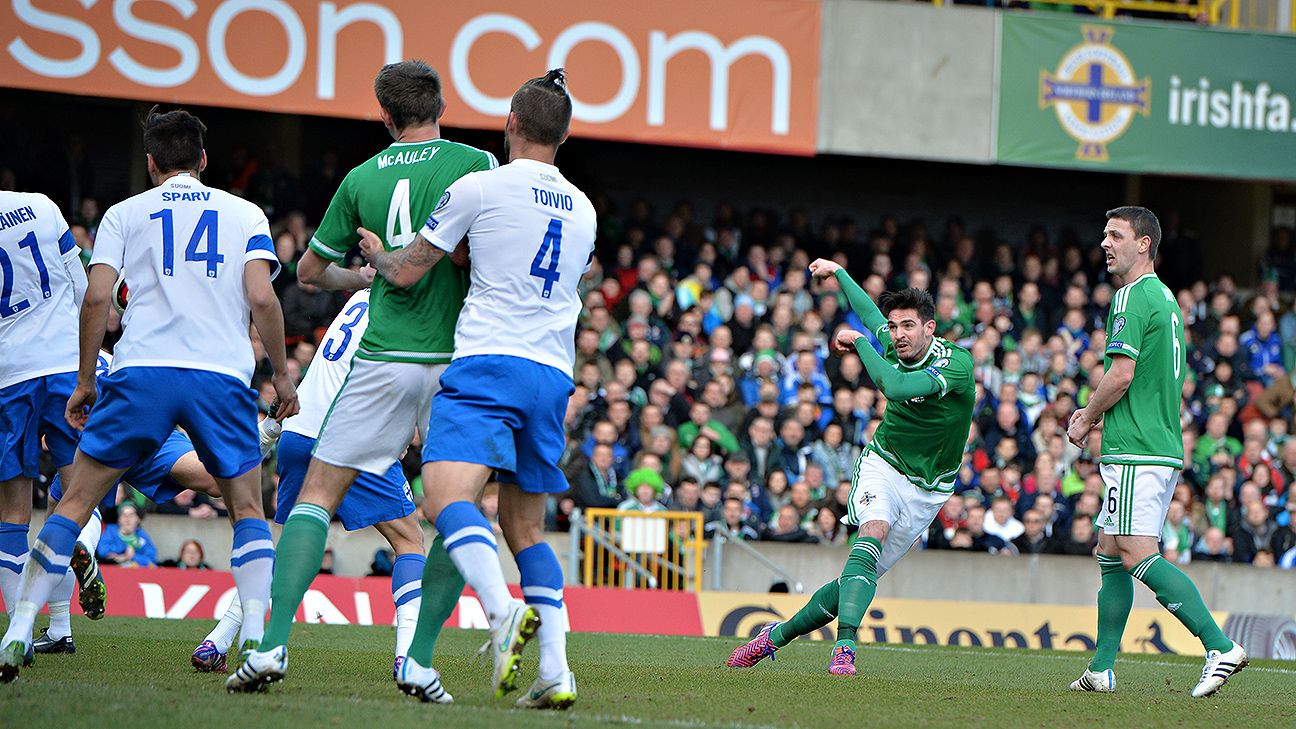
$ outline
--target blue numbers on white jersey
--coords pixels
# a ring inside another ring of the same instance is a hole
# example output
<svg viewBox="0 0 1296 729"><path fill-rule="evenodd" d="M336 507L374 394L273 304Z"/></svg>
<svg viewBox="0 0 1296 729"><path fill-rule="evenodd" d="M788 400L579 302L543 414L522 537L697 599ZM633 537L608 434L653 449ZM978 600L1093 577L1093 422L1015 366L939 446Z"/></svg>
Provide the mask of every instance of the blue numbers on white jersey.
<svg viewBox="0 0 1296 729"><path fill-rule="evenodd" d="M541 297L547 299L551 297L553 286L561 278L558 269L561 251L562 223L561 219L553 218L550 222L538 251L531 265L530 274L541 279L544 283ZM548 267L544 266L544 258L547 253L551 253Z"/></svg>
<svg viewBox="0 0 1296 729"><path fill-rule="evenodd" d="M343 315L352 317L339 327L340 338L336 334L324 342L322 354L327 361L338 361L346 352L353 337L353 329L363 318L366 314L369 306L368 302L356 302Z"/></svg>
<svg viewBox="0 0 1296 729"><path fill-rule="evenodd" d="M0 248L0 319L20 313L30 307L30 301L24 299L16 303L11 301L15 278L12 260L6 251ZM36 235L33 230L17 245L28 250L37 269L43 297L48 300L52 295L49 273L40 251Z"/></svg>
<svg viewBox="0 0 1296 729"><path fill-rule="evenodd" d="M206 262L206 275L210 278L216 278L219 264L226 259L218 250L218 215L216 210L204 210L188 242L185 253L185 262ZM163 268L163 275L174 276L175 235L172 209L164 209L150 215L150 219L161 220L162 224ZM200 243L205 244L204 250L199 250Z"/></svg>

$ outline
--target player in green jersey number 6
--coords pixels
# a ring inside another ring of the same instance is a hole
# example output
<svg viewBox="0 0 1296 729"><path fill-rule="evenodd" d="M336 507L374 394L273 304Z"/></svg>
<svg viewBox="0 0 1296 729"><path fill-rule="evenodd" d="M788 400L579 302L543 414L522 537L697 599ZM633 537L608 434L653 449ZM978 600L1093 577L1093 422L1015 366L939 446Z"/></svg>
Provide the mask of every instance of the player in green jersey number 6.
<svg viewBox="0 0 1296 729"><path fill-rule="evenodd" d="M396 142L351 171L342 182L298 267L299 278L324 288L357 289L372 284L368 310L369 324L360 341L350 370L324 420L299 496L286 522L279 541L274 576L271 614L264 640L227 682L230 691L254 691L283 678L287 665L286 647L294 615L322 561L330 518L361 471L380 477L428 424L431 400L453 351L455 325L467 291L467 274L452 260L440 261L408 288L395 287L382 278L343 269L338 265L359 240L358 227L380 232L386 249L402 248L412 242L434 208L445 203L449 185L469 173L498 167L490 153L440 138L439 119L444 109L440 78L434 70L418 60L384 65L374 83L382 121ZM424 573L440 575L438 594L423 593L420 612L448 618L465 584L437 538L429 554ZM408 689L426 700L445 700L445 692L436 680ZM433 635L409 649L430 667ZM416 528L410 538L421 542L422 535ZM401 661L398 657L395 673L399 685Z"/></svg>
<svg viewBox="0 0 1296 729"><path fill-rule="evenodd" d="M1210 696L1248 663L1245 651L1222 633L1191 580L1179 568L1159 555L1158 540L1184 460L1179 410L1186 367L1183 321L1173 293L1157 277L1153 267L1161 237L1159 221L1151 211L1140 207L1121 207L1107 212L1102 246L1108 272L1126 284L1113 297L1108 316L1104 373L1085 407L1072 415L1067 435L1074 445L1083 446L1091 429L1102 421L1100 468L1104 489L1097 525L1100 533L1097 558L1102 574L1098 602L1098 630L1094 658L1079 679L1070 684L1074 691L1115 691L1114 662L1132 605L1134 577L1153 590L1158 601L1204 643L1206 664L1192 697Z"/></svg>
<svg viewBox="0 0 1296 729"><path fill-rule="evenodd" d="M800 635L808 634L838 618L838 636L828 671L835 675L855 675L855 634L874 596L877 580L897 562L928 527L952 493L971 422L975 392L972 358L967 351L935 335L934 301L928 292L912 288L880 296L881 310L838 264L820 258L809 265L813 276L836 278L851 306L884 347L885 355L879 355L867 337L854 330L840 330L832 342L838 354L856 350L869 374L889 403L875 436L858 459L845 521L861 528L840 578L822 586L805 606L786 622L766 625L753 640L735 650L726 663L732 667L749 667Z"/></svg>

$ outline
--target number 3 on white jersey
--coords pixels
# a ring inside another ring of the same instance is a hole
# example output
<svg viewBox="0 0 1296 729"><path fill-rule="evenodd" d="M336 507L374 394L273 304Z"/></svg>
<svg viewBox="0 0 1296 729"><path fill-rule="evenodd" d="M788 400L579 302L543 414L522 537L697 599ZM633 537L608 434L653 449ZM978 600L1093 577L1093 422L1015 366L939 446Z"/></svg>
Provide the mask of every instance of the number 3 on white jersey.
<svg viewBox="0 0 1296 729"><path fill-rule="evenodd" d="M402 248L414 241L418 231L412 227L410 208L410 178L401 178L397 183L393 191L387 218L385 239L390 248Z"/></svg>

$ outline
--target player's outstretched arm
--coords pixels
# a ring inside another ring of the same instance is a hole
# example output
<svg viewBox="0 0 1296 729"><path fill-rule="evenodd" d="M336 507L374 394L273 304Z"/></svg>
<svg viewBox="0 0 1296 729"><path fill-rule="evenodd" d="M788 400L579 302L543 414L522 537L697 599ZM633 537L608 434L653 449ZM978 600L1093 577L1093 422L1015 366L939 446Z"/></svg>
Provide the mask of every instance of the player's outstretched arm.
<svg viewBox="0 0 1296 729"><path fill-rule="evenodd" d="M297 274L299 281L327 290L340 290L353 291L369 287L374 274L373 270L367 267L356 271L341 267L324 258L308 247L298 263Z"/></svg>
<svg viewBox="0 0 1296 729"><path fill-rule="evenodd" d="M356 230L361 236L360 247L364 255L381 275L394 285L404 288L414 285L438 262L446 255L444 251L430 243L421 233L408 245L399 249L387 251L376 234L362 227Z"/></svg>
<svg viewBox="0 0 1296 729"><path fill-rule="evenodd" d="M835 277L847 298L850 307L875 336L881 337L887 324L886 319L869 296L848 273L845 269L835 262L825 259L817 259L810 264L809 268L812 275L820 278Z"/></svg>
<svg viewBox="0 0 1296 729"><path fill-rule="evenodd" d="M836 348L840 351L852 346L857 351L866 370L880 391L890 400L904 400L936 394L941 391L940 383L925 371L907 372L900 372L875 351L871 343L859 332L851 330L844 330L839 332L834 342Z"/></svg>
<svg viewBox="0 0 1296 729"><path fill-rule="evenodd" d="M1134 377L1136 363L1134 359L1123 355L1112 355L1112 366L1101 378L1096 388L1090 396L1087 406L1073 415L1068 428L1068 439L1076 446L1083 447L1088 434L1095 424L1101 420L1104 414L1125 395Z"/></svg>
<svg viewBox="0 0 1296 729"><path fill-rule="evenodd" d="M113 287L117 279L117 271L107 265L97 265L90 268L85 294L81 303L79 334L80 347L77 385L69 399L65 411L65 418L70 425L79 430L83 429L88 418L88 410L97 401L96 368L107 325L109 307Z"/></svg>
<svg viewBox="0 0 1296 729"><path fill-rule="evenodd" d="M295 387L287 371L286 362L286 348L282 310L271 281L271 273L273 262L255 258L244 265L245 288L249 302L251 318L259 333L274 371L272 382L279 402L279 407L273 415L276 419L281 420L297 413L299 409Z"/></svg>

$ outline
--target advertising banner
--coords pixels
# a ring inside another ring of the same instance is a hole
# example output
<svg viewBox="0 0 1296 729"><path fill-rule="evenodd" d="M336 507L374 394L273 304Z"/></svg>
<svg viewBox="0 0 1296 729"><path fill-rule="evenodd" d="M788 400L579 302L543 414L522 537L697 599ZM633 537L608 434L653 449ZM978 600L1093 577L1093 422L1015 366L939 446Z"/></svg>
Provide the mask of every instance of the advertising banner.
<svg viewBox="0 0 1296 729"><path fill-rule="evenodd" d="M377 119L372 78L383 63L421 57L441 72L448 104L443 123L453 127L502 129L511 96L521 83L559 65L567 68L574 105L573 134L584 137L797 154L815 153L821 7L819 0L709 0L703 13L689 0L567 0L558 4L504 0L451 3L387 0L319 2L315 0L179 0L141 1L16 0L0 4L0 85L86 95L333 116Z"/></svg>
<svg viewBox="0 0 1296 729"><path fill-rule="evenodd" d="M219 619L237 593L230 572L165 569L133 569L105 566L101 568L108 592L108 615L170 619ZM564 591L572 630L583 632L642 633L661 635L702 635L702 629L695 594L679 592L568 587ZM304 598L296 620L311 623L372 625L393 625L395 616L390 578L374 577L357 578L322 575L316 577ZM482 605L470 591L463 595L446 625L459 628L486 629L487 621ZM520 588L512 586L514 594L520 596Z"/></svg>
<svg viewBox="0 0 1296 729"><path fill-rule="evenodd" d="M1280 180L1296 178L1296 122L1291 103L1296 93L1296 37L1229 32L1155 23L1121 23L1007 13L1003 15L997 136L997 161L1007 163L1113 171L1147 172Z"/></svg>

